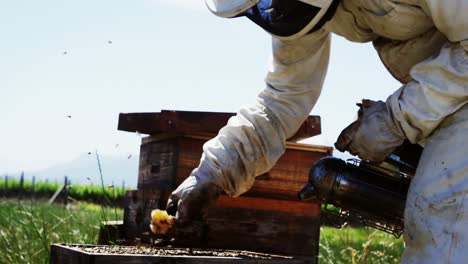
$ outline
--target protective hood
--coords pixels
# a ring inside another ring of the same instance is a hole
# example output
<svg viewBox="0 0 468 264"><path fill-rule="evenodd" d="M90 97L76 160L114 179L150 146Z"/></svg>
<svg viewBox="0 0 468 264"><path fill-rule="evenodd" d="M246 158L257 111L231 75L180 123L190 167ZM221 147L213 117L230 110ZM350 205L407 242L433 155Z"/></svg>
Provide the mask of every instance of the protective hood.
<svg viewBox="0 0 468 264"><path fill-rule="evenodd" d="M210 11L216 15L222 17L226 18L230 18L235 17L243 13L250 8L256 4L261 0L205 0L205 3Z"/></svg>
<svg viewBox="0 0 468 264"><path fill-rule="evenodd" d="M276 37L282 39L291 39L299 37L317 29L330 19L336 8L338 1L330 0L205 0L210 11L219 16L227 18L245 16L271 34Z"/></svg>

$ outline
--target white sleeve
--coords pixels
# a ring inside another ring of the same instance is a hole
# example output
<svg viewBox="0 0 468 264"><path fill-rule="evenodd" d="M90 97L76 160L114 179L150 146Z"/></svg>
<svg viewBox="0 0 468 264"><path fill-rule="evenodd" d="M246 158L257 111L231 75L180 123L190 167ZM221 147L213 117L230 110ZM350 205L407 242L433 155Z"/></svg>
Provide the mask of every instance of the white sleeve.
<svg viewBox="0 0 468 264"><path fill-rule="evenodd" d="M436 0L422 0L424 10L432 19L437 29L445 35L452 43L465 42L461 45L466 47L468 38L468 0L450 0L446 1Z"/></svg>
<svg viewBox="0 0 468 264"><path fill-rule="evenodd" d="M389 97L389 102L396 119L401 126L408 139L414 143L426 138L442 121L445 117L454 113L468 102L468 0L452 0L448 1L432 0L425 0L423 7L432 18L437 29L445 35L449 41L441 49L439 53L417 64L411 69L410 74L413 80Z"/></svg>
<svg viewBox="0 0 468 264"><path fill-rule="evenodd" d="M330 42L330 34L323 29L295 40L286 41L273 39L273 61L266 78L266 88L257 96L257 105L241 108L235 117L231 118L226 126L222 128L217 136L204 145L204 152L199 166L192 174L202 173L211 176L214 183L223 188L228 195L237 196L247 191L253 184L255 177L270 170L285 150L285 140L294 134L307 117L319 96L328 65Z"/></svg>

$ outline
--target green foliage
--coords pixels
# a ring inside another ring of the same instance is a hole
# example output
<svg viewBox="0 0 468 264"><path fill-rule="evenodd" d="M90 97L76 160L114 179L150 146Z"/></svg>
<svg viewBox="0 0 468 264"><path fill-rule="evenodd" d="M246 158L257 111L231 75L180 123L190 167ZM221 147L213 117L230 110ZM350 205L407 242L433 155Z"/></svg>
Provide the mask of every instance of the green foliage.
<svg viewBox="0 0 468 264"><path fill-rule="evenodd" d="M43 202L17 202L12 200L0 201L0 249L0 263L48 263L49 257L49 244L61 242L66 243L95 244L101 221L122 219L122 209L105 209L101 206L82 203L74 203L68 210L62 206L50 205ZM331 227L321 227L319 262L329 264L378 264L399 263L404 246L402 239L398 239L386 233L369 228L350 228L338 229ZM111 204L124 196L126 189L104 186L102 182L99 186L85 186L73 185L68 190L70 196L77 200L99 201L103 204ZM58 183L36 182L34 189L37 195L43 194L50 197L62 185ZM8 192L13 193L20 190L20 181L8 179ZM33 192L32 182L24 181L24 192ZM4 189L5 184L4 180L0 178L0 190Z"/></svg>
<svg viewBox="0 0 468 264"><path fill-rule="evenodd" d="M124 217L121 209L114 209L108 208L104 209L99 206L85 203L75 203L67 208L57 205L50 205L45 202L34 202L28 201L18 202L14 200L0 200L0 249L0 263L49 263L49 245L52 243L68 243L91 244L96 243L103 212L114 219L109 220L120 220Z"/></svg>
<svg viewBox="0 0 468 264"><path fill-rule="evenodd" d="M60 205L50 205L45 202L35 202L27 201L19 202L15 200L0 200L0 249L0 263L49 263L49 244L57 243L96 244L101 220L121 220L123 213L122 209L110 208L104 208L98 205L80 202L74 203L66 208ZM398 239L386 233L369 228L352 228L338 229L324 226L321 230L319 262L329 264L359 264L364 263L376 264L399 263L403 247L402 239Z"/></svg>
<svg viewBox="0 0 468 264"><path fill-rule="evenodd" d="M402 253L404 246L402 237L398 239L387 233L370 228L350 228L338 229L331 227L322 227L321 230L319 262L329 264L381 264L400 263Z"/></svg>
<svg viewBox="0 0 468 264"><path fill-rule="evenodd" d="M111 203L123 198L128 189L125 189L113 186L89 185L75 185L71 184L68 190L70 196L75 199L80 200L94 201L94 202L98 201ZM63 184L46 182L36 182L33 189L33 185L31 181L24 181L23 187L25 192L30 193L35 192L39 196L50 196L55 193L56 190L60 188ZM7 182L7 191L11 193L20 192L20 181L15 179L9 179ZM0 190L5 190L5 180L0 178Z"/></svg>

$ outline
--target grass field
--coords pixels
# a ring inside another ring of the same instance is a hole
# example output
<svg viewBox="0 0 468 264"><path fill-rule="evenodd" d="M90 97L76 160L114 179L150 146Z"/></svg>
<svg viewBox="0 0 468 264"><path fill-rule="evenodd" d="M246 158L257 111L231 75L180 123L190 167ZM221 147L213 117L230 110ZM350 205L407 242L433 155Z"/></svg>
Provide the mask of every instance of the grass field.
<svg viewBox="0 0 468 264"><path fill-rule="evenodd" d="M402 238L397 239L392 235L370 228L350 228L338 229L331 227L321 227L320 250L320 263L333 264L359 264L381 264L400 263L402 253L404 246Z"/></svg>
<svg viewBox="0 0 468 264"><path fill-rule="evenodd" d="M19 203L15 200L0 200L0 263L49 263L49 244L58 242L92 244L96 243L101 221L103 219L111 220L118 219L122 219L123 212L119 209L114 209L108 208L104 210L99 206L93 204L83 203L75 203L67 208L59 205L49 205L44 202L38 202L24 201Z"/></svg>
<svg viewBox="0 0 468 264"><path fill-rule="evenodd" d="M107 202L111 203L123 198L128 189L120 187L114 186L90 185L78 185L72 184L68 190L70 198L71 197L78 200L83 200ZM46 196L50 197L63 185L62 183L42 182L37 182L33 184L31 181L24 181L23 186L23 191L27 193L31 193L34 191L36 195L44 197ZM19 180L15 179L10 179L6 182L5 179L0 179L0 193L6 191L11 194L19 193L21 190L21 185Z"/></svg>
<svg viewBox="0 0 468 264"><path fill-rule="evenodd" d="M96 244L101 220L109 220L122 219L123 213L121 209L108 208L104 210L100 206L87 203L76 203L66 208L62 205L49 205L45 202L21 201L0 199L0 249L0 263L49 263L49 244L54 243L65 243ZM319 262L327 264L348 264L363 263L376 264L399 263L403 247L402 239L397 239L383 232L368 228L355 228L337 229L330 227L322 227L321 232Z"/></svg>

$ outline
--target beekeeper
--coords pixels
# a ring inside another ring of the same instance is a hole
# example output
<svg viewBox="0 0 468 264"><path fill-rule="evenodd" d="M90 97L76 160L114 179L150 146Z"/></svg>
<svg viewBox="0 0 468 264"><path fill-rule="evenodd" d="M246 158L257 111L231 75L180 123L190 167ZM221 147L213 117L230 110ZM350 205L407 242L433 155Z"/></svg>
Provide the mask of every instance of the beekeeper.
<svg viewBox="0 0 468 264"><path fill-rule="evenodd" d="M403 85L387 98L386 102L364 100L359 118L342 132L335 145L338 150L345 151L371 161L381 161L406 139L414 143L423 143L425 148L408 194L405 215L405 236L406 246L403 256L403 263L465 263L468 255L468 122L468 0L209 0L205 0L207 7L216 15L227 18L246 17L272 35L273 60L266 77L266 86L257 98L257 104L240 110L220 131L218 136L206 143L199 167L172 194L168 203L168 211L176 212L179 222L184 223L200 216L204 211L223 191L234 198L251 188L256 176L268 171L284 152L286 139L293 135L311 111L319 96L327 70L330 50L330 34L334 33L354 42L372 42L383 63L392 75Z"/></svg>

